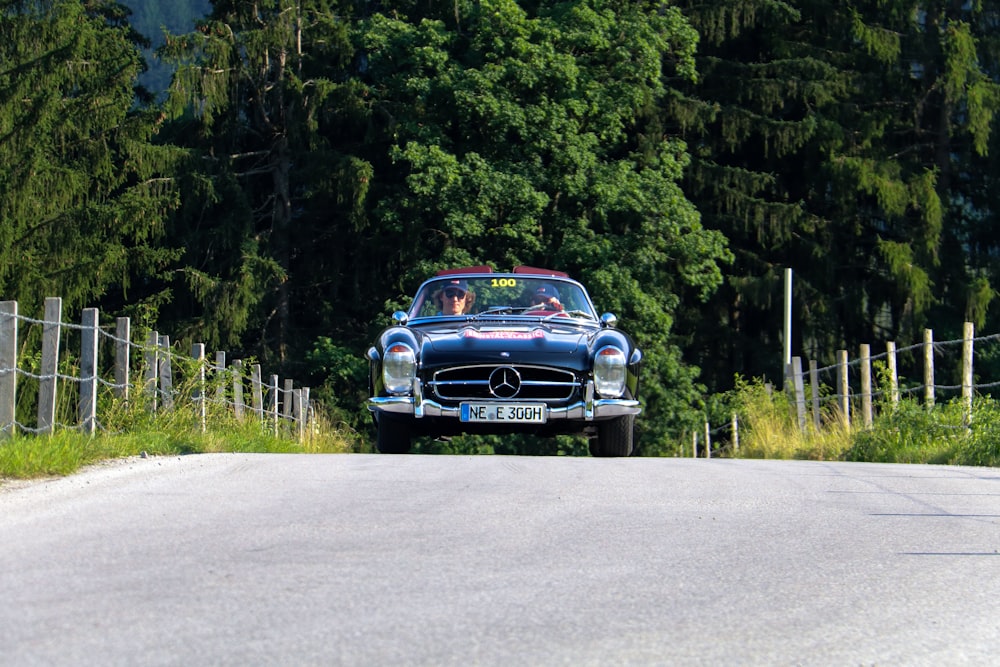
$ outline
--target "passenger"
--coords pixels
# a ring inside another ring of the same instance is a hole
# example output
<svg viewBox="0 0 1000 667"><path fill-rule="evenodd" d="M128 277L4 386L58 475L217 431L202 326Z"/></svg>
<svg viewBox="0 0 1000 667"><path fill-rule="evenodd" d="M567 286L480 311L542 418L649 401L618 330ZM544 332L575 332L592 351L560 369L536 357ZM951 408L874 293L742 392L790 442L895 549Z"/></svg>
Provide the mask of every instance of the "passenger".
<svg viewBox="0 0 1000 667"><path fill-rule="evenodd" d="M432 295L432 301L440 307L439 315L457 315L471 313L476 299L475 293L469 290L466 280L456 279L447 282Z"/></svg>
<svg viewBox="0 0 1000 667"><path fill-rule="evenodd" d="M540 309L560 312L564 310L563 306L559 299L559 294L556 288L550 284L546 283L537 287L531 296L531 305Z"/></svg>

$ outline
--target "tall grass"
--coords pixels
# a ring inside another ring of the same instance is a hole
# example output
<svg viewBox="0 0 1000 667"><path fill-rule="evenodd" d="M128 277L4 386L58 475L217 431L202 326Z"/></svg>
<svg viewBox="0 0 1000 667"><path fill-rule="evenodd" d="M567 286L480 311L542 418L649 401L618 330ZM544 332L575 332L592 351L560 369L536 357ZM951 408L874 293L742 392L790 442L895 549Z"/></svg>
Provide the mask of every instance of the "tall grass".
<svg viewBox="0 0 1000 667"><path fill-rule="evenodd" d="M740 448L730 455L745 458L768 458L1000 466L1000 403L989 397L976 397L969 413L960 400L937 404L930 409L915 399L903 399L895 404L888 401L877 402L872 427L865 427L856 423L849 427L834 408L822 414L818 430L809 420L804 430L799 428L793 406L783 392L769 392L763 383L740 381L729 397L729 405L740 417Z"/></svg>
<svg viewBox="0 0 1000 667"><path fill-rule="evenodd" d="M316 410L308 431L300 437L297 424L281 419L276 427L269 418L262 421L251 409L239 420L227 402L205 401L206 417L204 431L196 397L201 387L189 380L178 384L171 396L173 406L165 405L162 396L155 397L158 404L154 410L154 396L139 385L132 387L127 401L117 397L112 389L103 386L99 393L97 414L100 426L93 436L75 427L77 406L74 383L61 382L56 421L60 424L52 434L34 434L14 428L0 439L0 477L21 478L71 474L83 466L103 460L138 455L170 455L217 452L271 452L336 453L357 449L357 437L349 431L332 425L321 408ZM32 420L36 391L19 393L18 419L21 423ZM210 383L206 394L213 398L216 386ZM189 371L179 377L195 378L195 373ZM72 374L75 369L67 368L66 375Z"/></svg>
<svg viewBox="0 0 1000 667"><path fill-rule="evenodd" d="M276 427L269 418L262 421L249 408L242 419L237 419L232 408L232 374L209 374L203 386L200 380L198 361L177 354L172 358L175 383L169 397L148 391L143 385L144 368L139 368L127 400L117 395L112 387L103 385L99 388L97 411L99 426L94 436L83 432L78 428L79 383L63 379L58 380L55 429L52 434L32 434L30 424L34 424L38 401L38 381L29 376L18 383L18 400L15 417L21 426L14 425L0 440L0 477L21 478L71 474L82 466L109 459L140 455L170 455L216 452L347 452L359 448L358 437L348 429L332 424L320 406L315 411L309 430L300 437L297 424L281 419ZM78 359L67 353L60 361L60 373L65 377L79 377ZM19 367L37 375L40 367L40 358L22 355ZM208 398L205 402L206 418L204 431L198 409L202 390ZM222 401L215 401L216 391L221 391ZM243 367L249 374L250 362ZM109 368L102 375L112 375Z"/></svg>
<svg viewBox="0 0 1000 667"><path fill-rule="evenodd" d="M732 395L731 405L739 417L739 450L732 452L734 456L745 458L768 458L822 460L840 460L851 446L851 435L843 420L836 412L825 412L821 416L819 429L809 419L804 431L799 428L794 406L783 392L774 392L761 382L748 382L741 379Z"/></svg>

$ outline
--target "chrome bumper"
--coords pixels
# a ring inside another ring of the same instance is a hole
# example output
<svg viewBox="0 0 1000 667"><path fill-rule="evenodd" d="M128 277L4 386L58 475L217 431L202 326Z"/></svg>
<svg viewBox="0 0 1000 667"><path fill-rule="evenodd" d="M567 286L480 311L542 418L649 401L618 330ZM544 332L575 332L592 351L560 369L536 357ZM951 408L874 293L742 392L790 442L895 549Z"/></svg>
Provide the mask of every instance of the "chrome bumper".
<svg viewBox="0 0 1000 667"><path fill-rule="evenodd" d="M562 407L547 407L547 420L574 420L592 421L606 418L638 414L641 410L638 400L628 399L594 399L593 382L588 382L584 400ZM442 405L434 400L424 399L419 381L415 380L413 395L407 396L370 397L366 405L370 411L412 415L416 418L429 417L445 417L459 419L461 408Z"/></svg>

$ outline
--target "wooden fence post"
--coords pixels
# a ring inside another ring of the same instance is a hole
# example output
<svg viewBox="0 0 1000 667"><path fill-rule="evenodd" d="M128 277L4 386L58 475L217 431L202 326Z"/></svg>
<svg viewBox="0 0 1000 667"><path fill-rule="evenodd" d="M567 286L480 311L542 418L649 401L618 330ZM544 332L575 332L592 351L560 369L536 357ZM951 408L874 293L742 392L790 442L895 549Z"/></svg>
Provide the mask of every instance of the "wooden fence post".
<svg viewBox="0 0 1000 667"><path fill-rule="evenodd" d="M215 354L215 363L213 367L213 383L215 386L215 402L221 406L225 406L226 400L225 374L226 366L226 351L217 351Z"/></svg>
<svg viewBox="0 0 1000 667"><path fill-rule="evenodd" d="M233 376L232 380L234 411L236 418L241 421L244 417L243 376L243 361L238 359L232 362L232 370Z"/></svg>
<svg viewBox="0 0 1000 667"><path fill-rule="evenodd" d="M924 374L925 406L929 409L933 408L935 403L934 357L933 356L933 331L925 328L923 340L924 364Z"/></svg>
<svg viewBox="0 0 1000 667"><path fill-rule="evenodd" d="M38 421L37 425L40 433L52 433L54 429L56 405L57 381L61 327L62 299L58 297L46 297L45 302L45 310L42 339L41 377L39 381Z"/></svg>
<svg viewBox="0 0 1000 667"><path fill-rule="evenodd" d="M204 343L194 343L192 349L192 355L197 364L197 383L194 395L196 407L196 415L198 416L201 432L205 433L207 429L207 395L205 361L205 352L206 348Z"/></svg>
<svg viewBox="0 0 1000 667"><path fill-rule="evenodd" d="M783 392L793 410L797 399L795 392L795 387L793 378L792 361L788 361L790 362L783 364L783 382L781 391Z"/></svg>
<svg viewBox="0 0 1000 667"><path fill-rule="evenodd" d="M302 418L300 426L301 432L304 436L311 436L311 427L310 418L311 412L310 391L310 387L303 387L301 391L302 399Z"/></svg>
<svg viewBox="0 0 1000 667"><path fill-rule="evenodd" d="M129 398L130 388L130 348L131 344L130 331L130 319L126 317L118 317L116 320L115 365L114 369L115 381L114 393L120 399L127 402Z"/></svg>
<svg viewBox="0 0 1000 667"><path fill-rule="evenodd" d="M84 433L91 435L95 434L96 424L98 353L98 328L99 314L97 308L84 308L82 315L80 370L80 394L78 408L79 421Z"/></svg>
<svg viewBox="0 0 1000 667"><path fill-rule="evenodd" d="M847 350L837 350L838 379L838 401L841 419L845 428L849 429L851 421L850 408L850 389L848 373L848 355Z"/></svg>
<svg viewBox="0 0 1000 667"><path fill-rule="evenodd" d="M278 434L278 422L279 418L278 405L278 391L279 387L278 380L278 375L272 374L270 377L269 389L270 397L270 408L269 410L272 422L272 433L275 438Z"/></svg>
<svg viewBox="0 0 1000 667"><path fill-rule="evenodd" d="M284 382L284 386L282 400L282 414L285 419L291 421L293 417L293 410L294 396L293 392L294 382L290 379L286 379Z"/></svg>
<svg viewBox="0 0 1000 667"><path fill-rule="evenodd" d="M158 358L159 369L158 369L160 389L164 409L169 410L173 410L174 400L172 382L172 362L170 348L170 339L169 335L162 335L158 337L158 344L161 351Z"/></svg>
<svg viewBox="0 0 1000 667"><path fill-rule="evenodd" d="M861 382L862 402L862 414L864 427L870 429L873 425L872 394L872 373L870 345L866 343L860 345Z"/></svg>
<svg viewBox="0 0 1000 667"><path fill-rule="evenodd" d="M813 424L816 431L818 432L821 426L820 404L819 397L818 363L815 359L811 359L809 363L809 367Z"/></svg>
<svg viewBox="0 0 1000 667"><path fill-rule="evenodd" d="M251 398L253 410L259 422L263 423L263 397L261 377L261 368L260 364L253 364L251 367Z"/></svg>
<svg viewBox="0 0 1000 667"><path fill-rule="evenodd" d="M965 322L963 326L962 383L962 396L964 409L963 414L963 418L967 428L971 421L972 409L973 387L973 364L974 324L970 322Z"/></svg>
<svg viewBox="0 0 1000 667"><path fill-rule="evenodd" d="M897 359L895 342L891 341L887 341L886 345L887 351L887 359L889 379L889 389L891 402L894 407L898 405L900 399L900 395L898 381Z"/></svg>
<svg viewBox="0 0 1000 667"><path fill-rule="evenodd" d="M731 425L732 439L734 452L738 452L740 447L739 438L739 427L738 416L736 412L733 412L731 416Z"/></svg>
<svg viewBox="0 0 1000 667"><path fill-rule="evenodd" d="M147 339L146 348L144 353L145 361L145 369L144 382L145 392L149 401L148 408L151 412L156 412L159 404L159 399L157 387L158 382L159 362L159 336L157 331L150 331Z"/></svg>
<svg viewBox="0 0 1000 667"><path fill-rule="evenodd" d="M806 431L806 417L805 413L806 405L804 389L804 383L801 357L797 356L792 358L791 367L791 373L795 397L796 419L800 432Z"/></svg>
<svg viewBox="0 0 1000 667"><path fill-rule="evenodd" d="M297 427L298 439L301 444L303 438L303 427L302 418L304 411L304 407L302 399L302 393L300 389L296 389L292 391L295 426Z"/></svg>
<svg viewBox="0 0 1000 667"><path fill-rule="evenodd" d="M60 423L56 419L73 420L68 413L75 412L80 431L93 436L98 427L98 398L102 382L110 387L117 399L130 400L131 386L130 378L131 336L129 317L117 317L115 327L113 367L107 370L114 375L114 385L102 379L100 354L102 333L99 308L83 308L80 323L80 343L78 377L60 375L62 336L62 298L49 296L45 301L41 335L39 374L31 376L38 380L37 427L33 432L51 435ZM264 426L267 415L271 417L271 430L277 438L283 414L296 423L300 442L313 437L319 424L310 397L310 389L293 390L294 381L285 380L287 397L282 406L278 375L270 375L270 384L263 384L261 364L254 364L251 370L253 409ZM17 419L17 376L22 372L18 367L18 332L20 321L17 301L0 301L0 440L11 436L19 426ZM172 409L178 399L172 381L172 356L169 336L150 331L143 347L144 362L142 387L136 386L148 399L147 409L154 413L161 408ZM194 367L193 388L181 398L193 401L201 432L206 432L209 397L212 391L208 376L213 367L206 361L205 344L194 343L191 354ZM232 387L236 416L243 420L248 407L244 400L245 386L242 360L233 361ZM79 396L75 406L59 408L60 382L79 383ZM225 402L230 377L223 377L226 352L216 352L219 375L215 395Z"/></svg>
<svg viewBox="0 0 1000 667"><path fill-rule="evenodd" d="M710 425L707 419L704 423L705 449L705 458L710 459L711 457L711 446L710 429Z"/></svg>
<svg viewBox="0 0 1000 667"><path fill-rule="evenodd" d="M0 305L0 438L11 436L14 432L16 419L16 398L18 310L16 301L2 301Z"/></svg>

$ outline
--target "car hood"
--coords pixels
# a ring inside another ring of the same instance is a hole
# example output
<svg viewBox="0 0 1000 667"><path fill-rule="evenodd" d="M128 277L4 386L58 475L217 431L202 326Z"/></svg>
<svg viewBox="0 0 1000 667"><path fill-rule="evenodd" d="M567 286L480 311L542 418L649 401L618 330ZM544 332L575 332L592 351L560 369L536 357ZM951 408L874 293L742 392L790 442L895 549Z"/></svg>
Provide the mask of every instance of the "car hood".
<svg viewBox="0 0 1000 667"><path fill-rule="evenodd" d="M424 366L446 363L508 363L553 364L583 367L588 354L588 341L594 331L574 326L565 326L557 324L532 324L519 326L479 324L475 325L464 324L457 327L429 327L422 330L421 358Z"/></svg>

